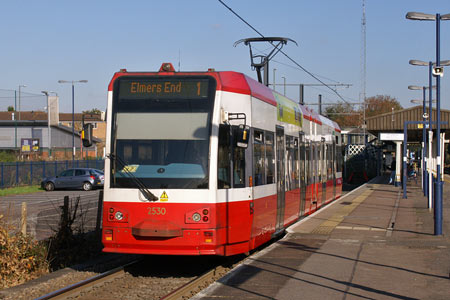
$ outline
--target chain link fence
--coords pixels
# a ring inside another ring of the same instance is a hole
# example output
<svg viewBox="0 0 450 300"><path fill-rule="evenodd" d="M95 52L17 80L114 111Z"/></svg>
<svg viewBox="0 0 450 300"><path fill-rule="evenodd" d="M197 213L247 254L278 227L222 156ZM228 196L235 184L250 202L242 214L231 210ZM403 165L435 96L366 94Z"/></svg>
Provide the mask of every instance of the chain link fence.
<svg viewBox="0 0 450 300"><path fill-rule="evenodd" d="M46 95L42 94L33 93L27 92L25 86L21 86L20 93L19 89L15 90L4 89L0 89L0 111L7 111L9 110L16 111L17 113L16 119L18 119L18 112L28 111L46 111L47 107L47 99Z"/></svg>

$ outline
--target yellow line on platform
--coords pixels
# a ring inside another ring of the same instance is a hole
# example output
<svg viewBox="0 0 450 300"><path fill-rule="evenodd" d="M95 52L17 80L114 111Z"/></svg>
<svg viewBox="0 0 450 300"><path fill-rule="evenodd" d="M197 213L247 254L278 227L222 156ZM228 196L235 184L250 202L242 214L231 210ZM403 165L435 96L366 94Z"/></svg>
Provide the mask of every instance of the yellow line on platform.
<svg viewBox="0 0 450 300"><path fill-rule="evenodd" d="M368 189L354 199L352 201L350 204L343 207L326 221L322 223L310 233L317 234L330 234L344 219L347 216L360 204L373 192L371 189Z"/></svg>

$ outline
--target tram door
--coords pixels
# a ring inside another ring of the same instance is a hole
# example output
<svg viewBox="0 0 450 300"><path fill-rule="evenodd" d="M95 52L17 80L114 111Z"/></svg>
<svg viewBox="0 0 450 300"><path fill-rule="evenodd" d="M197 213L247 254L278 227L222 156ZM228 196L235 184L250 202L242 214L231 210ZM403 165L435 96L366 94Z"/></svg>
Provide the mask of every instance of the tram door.
<svg viewBox="0 0 450 300"><path fill-rule="evenodd" d="M332 170L333 188L333 199L336 199L336 142L337 141L333 140L332 149Z"/></svg>
<svg viewBox="0 0 450 300"><path fill-rule="evenodd" d="M277 213L275 233L279 232L283 228L283 224L285 205L285 143L284 128L277 126L276 131L276 147L277 155L276 159L277 163Z"/></svg>
<svg viewBox="0 0 450 300"><path fill-rule="evenodd" d="M320 171L321 175L320 177L322 181L322 201L321 203L323 206L326 201L327 186L328 166L328 159L329 159L328 155L329 145L322 142L321 149L321 165L322 167Z"/></svg>
<svg viewBox="0 0 450 300"><path fill-rule="evenodd" d="M306 180L307 179L306 174L306 151L305 138L304 133L300 132L299 134L299 138L300 142L299 145L300 149L299 153L300 157L300 207L300 216L306 215L305 214L306 192L307 183Z"/></svg>
<svg viewBox="0 0 450 300"><path fill-rule="evenodd" d="M312 176L312 193L313 191L311 202L311 209L317 209L318 195L318 186L319 182L318 177L319 168L318 149L317 144L316 142L312 142L312 152L311 156L312 164L312 168L311 168L313 173Z"/></svg>

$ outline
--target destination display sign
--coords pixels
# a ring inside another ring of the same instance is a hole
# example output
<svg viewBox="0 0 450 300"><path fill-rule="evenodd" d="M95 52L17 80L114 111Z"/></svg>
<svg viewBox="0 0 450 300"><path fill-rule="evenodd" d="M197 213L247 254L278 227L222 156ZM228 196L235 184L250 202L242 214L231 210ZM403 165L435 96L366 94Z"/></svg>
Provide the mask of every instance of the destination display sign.
<svg viewBox="0 0 450 300"><path fill-rule="evenodd" d="M206 99L208 96L208 86L209 80L207 79L177 78L172 79L168 78L163 79L159 78L151 78L147 79L121 79L119 86L119 97L129 99L178 99L182 98L189 99Z"/></svg>

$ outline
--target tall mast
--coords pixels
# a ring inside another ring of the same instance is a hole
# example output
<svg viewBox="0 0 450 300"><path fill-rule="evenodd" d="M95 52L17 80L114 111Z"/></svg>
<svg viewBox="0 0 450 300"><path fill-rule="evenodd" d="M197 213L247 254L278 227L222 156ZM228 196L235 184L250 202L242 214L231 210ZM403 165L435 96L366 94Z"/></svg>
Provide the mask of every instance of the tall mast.
<svg viewBox="0 0 450 300"><path fill-rule="evenodd" d="M366 139L366 27L365 4L365 0L362 0L362 11L361 34L361 50L360 65L361 69L360 80L361 87L360 88L360 103L362 103L363 116L362 125L364 136L364 144Z"/></svg>

